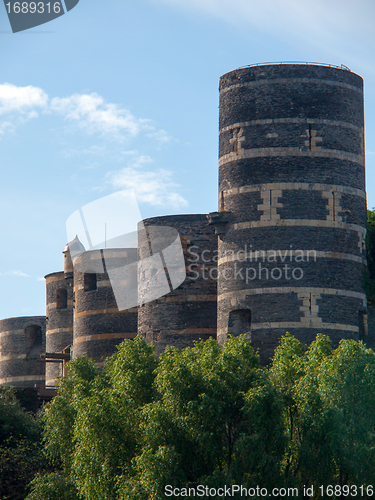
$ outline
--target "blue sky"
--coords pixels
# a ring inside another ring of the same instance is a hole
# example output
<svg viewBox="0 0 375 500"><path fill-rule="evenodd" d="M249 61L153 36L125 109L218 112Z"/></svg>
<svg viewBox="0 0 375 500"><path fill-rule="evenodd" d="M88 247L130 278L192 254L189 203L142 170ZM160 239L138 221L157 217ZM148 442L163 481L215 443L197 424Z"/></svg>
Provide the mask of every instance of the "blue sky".
<svg viewBox="0 0 375 500"><path fill-rule="evenodd" d="M47 24L13 35L4 7L0 7L0 201L1 217L0 318L45 314L45 274L63 269L62 250L66 242L65 221L79 207L118 190L131 187L135 189L143 217L179 213L207 213L217 208L218 82L221 75L240 66L267 61L312 61L346 65L365 79L365 97L368 207L375 206L375 4L372 0L267 0L80 0L79 4L67 14Z"/></svg>

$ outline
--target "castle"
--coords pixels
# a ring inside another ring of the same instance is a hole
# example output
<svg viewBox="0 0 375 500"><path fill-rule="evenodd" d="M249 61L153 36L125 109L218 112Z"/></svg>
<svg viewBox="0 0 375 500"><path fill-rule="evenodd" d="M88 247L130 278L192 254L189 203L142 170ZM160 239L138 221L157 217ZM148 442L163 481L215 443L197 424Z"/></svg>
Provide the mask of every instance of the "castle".
<svg viewBox="0 0 375 500"><path fill-rule="evenodd" d="M305 343L310 343L319 332L329 335L336 346L340 339L365 338L368 332L366 295L361 285L366 258L365 250L366 210L364 140L363 79L346 68L320 64L280 63L247 66L227 73L220 80L219 171L219 210L210 214L155 217L141 221L148 235L153 228L170 226L178 232L186 265L186 280L175 289L165 268L170 291L156 299L125 310L118 310L108 271L145 257L152 247L147 237L139 238L138 249L112 249L84 251L76 238L64 248L64 270L46 275L47 301L47 316L4 319L0 321L0 384L22 387L52 387L63 372L65 361L78 356L89 356L100 364L123 339L135 338L137 332L154 345L158 355L168 344L180 348L190 345L196 340L214 337L222 344L229 335L246 334L266 363L281 337L287 330ZM81 253L73 265L71 254L77 247ZM95 265L105 259L106 266Z"/></svg>

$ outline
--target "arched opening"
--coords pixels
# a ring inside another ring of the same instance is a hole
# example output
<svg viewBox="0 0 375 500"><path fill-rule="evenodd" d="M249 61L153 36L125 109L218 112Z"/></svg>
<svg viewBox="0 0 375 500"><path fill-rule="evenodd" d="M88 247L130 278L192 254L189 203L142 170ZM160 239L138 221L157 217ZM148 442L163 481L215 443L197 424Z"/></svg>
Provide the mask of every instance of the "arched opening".
<svg viewBox="0 0 375 500"><path fill-rule="evenodd" d="M96 273L85 273L84 276L84 291L89 291L96 290L97 288L97 277Z"/></svg>
<svg viewBox="0 0 375 500"><path fill-rule="evenodd" d="M230 312L229 316L228 325L228 334L235 336L240 336L238 335L250 333L251 329L251 311L248 309L238 309Z"/></svg>
<svg viewBox="0 0 375 500"><path fill-rule="evenodd" d="M27 353L27 357L38 357L41 351L43 343L42 328L38 325L28 325L25 329L26 344L28 352Z"/></svg>
<svg viewBox="0 0 375 500"><path fill-rule="evenodd" d="M66 309L67 307L67 289L63 288L59 289L58 289L56 293L56 308L59 309Z"/></svg>

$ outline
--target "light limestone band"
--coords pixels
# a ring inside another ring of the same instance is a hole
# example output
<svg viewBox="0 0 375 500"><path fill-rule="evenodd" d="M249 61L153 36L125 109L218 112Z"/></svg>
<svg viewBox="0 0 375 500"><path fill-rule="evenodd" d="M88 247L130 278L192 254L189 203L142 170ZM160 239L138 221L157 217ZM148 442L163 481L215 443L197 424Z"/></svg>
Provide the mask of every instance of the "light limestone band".
<svg viewBox="0 0 375 500"><path fill-rule="evenodd" d="M104 280L100 281L97 281L97 285L96 283L97 288L99 288L103 287L103 288L112 286L110 280ZM84 290L84 286L83 284L81 285L77 285L74 287L74 291L77 292L79 290Z"/></svg>
<svg viewBox="0 0 375 500"><path fill-rule="evenodd" d="M136 336L136 332L127 332L125 333L111 333L97 334L82 336L74 338L73 345L84 342L99 340L120 339L128 339L132 338Z"/></svg>
<svg viewBox="0 0 375 500"><path fill-rule="evenodd" d="M364 128L347 122L333 120L310 118L300 118L297 117L293 118L278 118L260 119L243 122L238 122L222 128L219 133L223 133L231 130L239 128L252 126L257 125L280 124L308 124L325 125L336 126L344 128L347 128L363 133Z"/></svg>
<svg viewBox="0 0 375 500"><path fill-rule="evenodd" d="M136 307L125 310L119 311L118 308L114 308L97 310L85 311L78 313L74 312L74 317L77 318L87 316L102 314L121 313L121 314L131 312L137 312L137 307Z"/></svg>
<svg viewBox="0 0 375 500"><path fill-rule="evenodd" d="M48 330L47 328L46 335L49 335L59 333L69 333L73 332L73 327L68 327L70 328L59 328Z"/></svg>
<svg viewBox="0 0 375 500"><path fill-rule="evenodd" d="M67 307L61 308L57 308L56 304L58 303L56 302L54 302L48 303L46 308L47 310L48 311L57 309L62 311L67 309L68 308L73 306L73 301L71 300L67 300Z"/></svg>
<svg viewBox="0 0 375 500"><path fill-rule="evenodd" d="M304 84L313 83L321 84L350 89L362 94L364 89L343 82L339 82L335 81L315 78L278 78L276 79L265 79L248 82L239 83L230 85L220 90L220 94L225 93L235 88L248 87L254 87L266 85L279 84L285 84L289 85L292 83L300 83Z"/></svg>
<svg viewBox="0 0 375 500"><path fill-rule="evenodd" d="M18 330L13 330L0 332L0 338L9 335L24 335L25 331L24 329L16 329Z"/></svg>
<svg viewBox="0 0 375 500"><path fill-rule="evenodd" d="M270 147L268 148L238 149L237 152L231 152L220 157L219 162L219 167L231 162L244 159L264 157L309 157L314 158L318 157L327 158L332 158L354 162L364 166L364 156L362 155L346 152L346 151L316 147L312 150L302 150L298 147Z"/></svg>
<svg viewBox="0 0 375 500"><path fill-rule="evenodd" d="M332 193L332 192L352 195L366 199L366 195L365 191L347 186L331 184L291 182L289 183L267 183L252 185L248 185L226 190L222 190L225 196L230 196L252 192L282 190L297 190L316 191Z"/></svg>
<svg viewBox="0 0 375 500"><path fill-rule="evenodd" d="M26 359L27 355L28 354L14 354L12 355L4 356L0 355L0 362L9 360L22 359Z"/></svg>
<svg viewBox="0 0 375 500"><path fill-rule="evenodd" d="M251 325L251 330L270 329L277 329L300 328L314 328L318 329L339 330L350 331L355 333L359 333L359 328L352 325L338 324L318 322L320 323L316 324L313 322L309 323L301 322L271 322L269 323L255 323Z"/></svg>
<svg viewBox="0 0 375 500"><path fill-rule="evenodd" d="M64 279L64 272L61 272L60 274L59 272L59 276L55 276L44 278L46 279L46 283L49 284L56 281L63 281Z"/></svg>
<svg viewBox="0 0 375 500"><path fill-rule="evenodd" d="M279 294L294 293L305 293L344 296L363 300L365 307L366 303L366 296L364 293L338 289L329 288L307 287L266 287L262 288L258 288L237 290L223 293L218 296L218 301L229 299L233 299L244 300L247 295Z"/></svg>
<svg viewBox="0 0 375 500"><path fill-rule="evenodd" d="M17 376L2 378L0 380L0 384L4 384L17 382L32 381L44 381L45 378L44 375L30 375L28 376Z"/></svg>
<svg viewBox="0 0 375 500"><path fill-rule="evenodd" d="M308 260L300 260L303 262L309 262L310 258L315 262L317 258L337 259L346 260L366 264L366 259L352 254L326 251L306 250L287 250L266 250L245 252L241 250L233 254L223 257L218 260L218 266L231 262L243 262L250 263L263 261L263 263L271 257L279 260L269 260L269 262L286 262L289 256L289 262L293 262L291 257L299 257L302 259L306 258ZM237 255L241 252L241 256ZM295 262L301 262L299 261L295 260Z"/></svg>

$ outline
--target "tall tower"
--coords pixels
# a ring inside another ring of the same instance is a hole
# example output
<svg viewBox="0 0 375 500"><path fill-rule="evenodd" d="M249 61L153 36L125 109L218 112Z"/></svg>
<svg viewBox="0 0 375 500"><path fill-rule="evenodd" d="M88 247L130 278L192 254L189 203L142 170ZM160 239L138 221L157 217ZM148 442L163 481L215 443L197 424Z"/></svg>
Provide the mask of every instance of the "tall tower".
<svg viewBox="0 0 375 500"><path fill-rule="evenodd" d="M248 333L254 346L260 349L264 361L271 357L279 338L287 331L309 344L319 332L329 335L336 345L341 338L358 338L361 318L366 299L361 283L365 256L366 207L364 151L363 79L349 70L330 66L310 64L270 64L246 67L229 72L220 78L219 212L210 216L219 236L218 340L223 343L229 334Z"/></svg>

